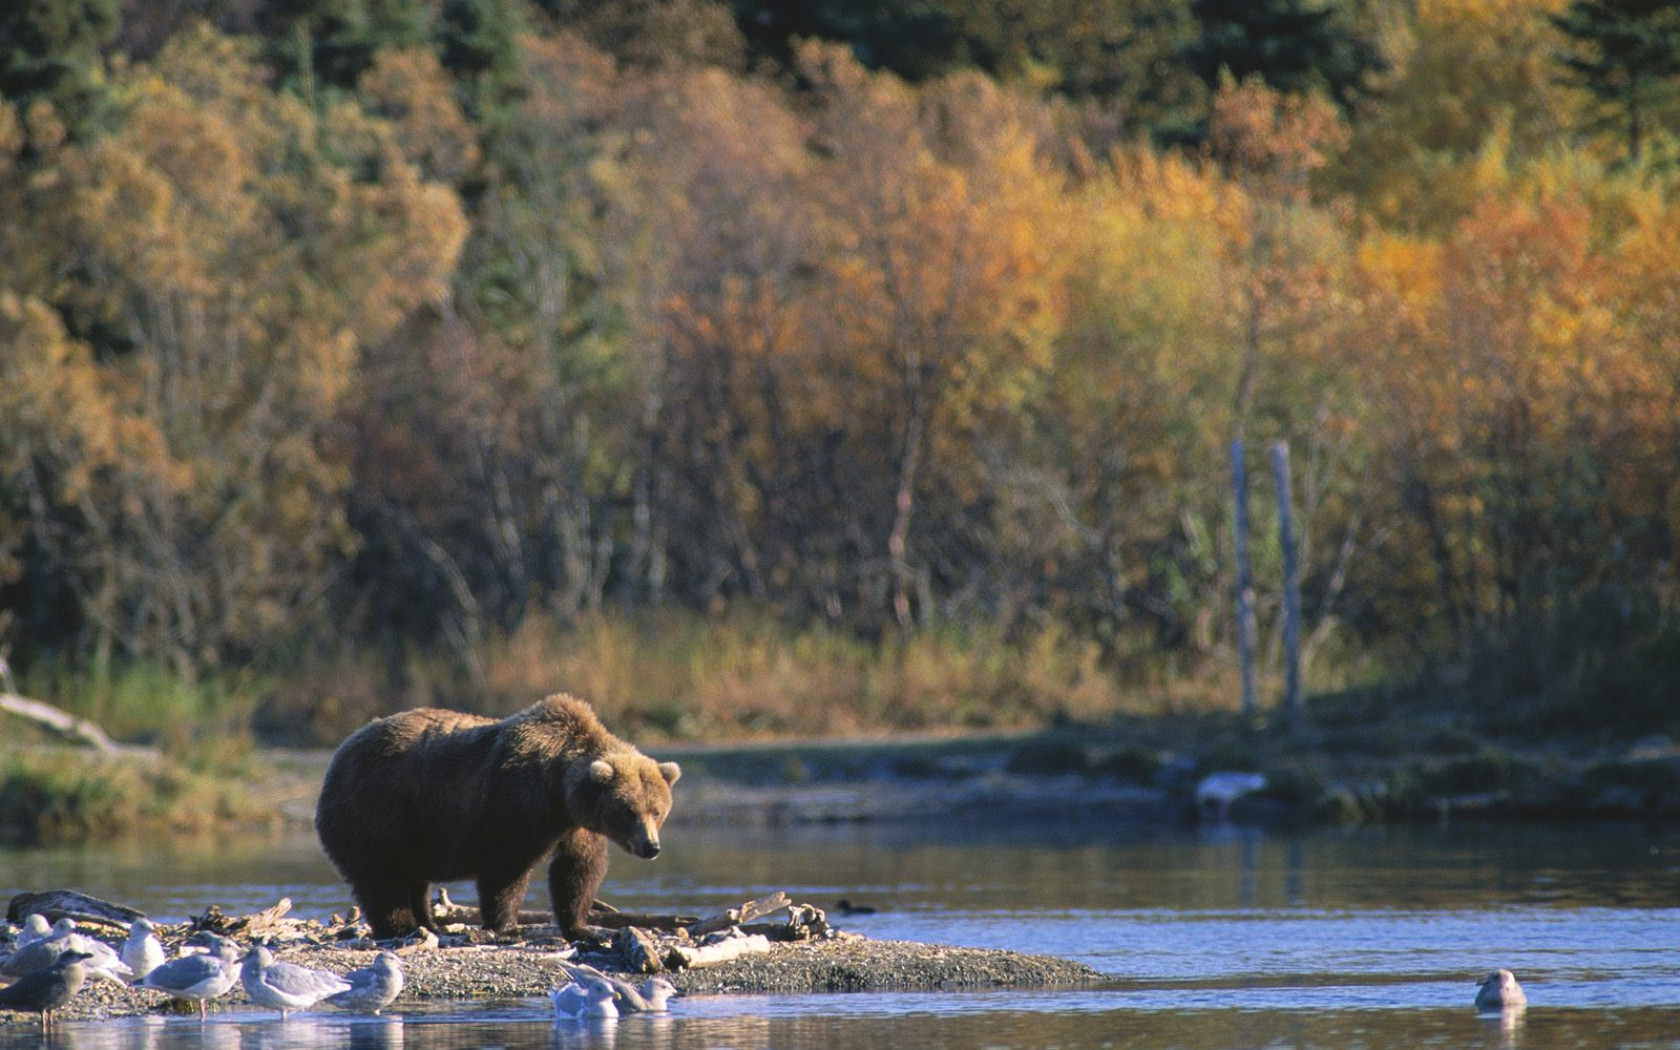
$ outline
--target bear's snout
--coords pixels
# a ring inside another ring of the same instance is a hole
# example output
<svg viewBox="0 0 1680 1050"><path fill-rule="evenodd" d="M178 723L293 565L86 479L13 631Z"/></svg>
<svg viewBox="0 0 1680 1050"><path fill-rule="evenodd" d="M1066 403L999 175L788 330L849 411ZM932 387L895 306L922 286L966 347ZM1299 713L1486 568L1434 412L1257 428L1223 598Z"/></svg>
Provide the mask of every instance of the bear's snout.
<svg viewBox="0 0 1680 1050"><path fill-rule="evenodd" d="M632 836L630 840L626 845L628 852L637 857L650 860L656 858L661 851L661 845L656 836L643 833L639 833Z"/></svg>
<svg viewBox="0 0 1680 1050"><path fill-rule="evenodd" d="M621 843L629 854L642 859L654 859L661 851L657 828L648 823L645 823L633 829L627 839Z"/></svg>

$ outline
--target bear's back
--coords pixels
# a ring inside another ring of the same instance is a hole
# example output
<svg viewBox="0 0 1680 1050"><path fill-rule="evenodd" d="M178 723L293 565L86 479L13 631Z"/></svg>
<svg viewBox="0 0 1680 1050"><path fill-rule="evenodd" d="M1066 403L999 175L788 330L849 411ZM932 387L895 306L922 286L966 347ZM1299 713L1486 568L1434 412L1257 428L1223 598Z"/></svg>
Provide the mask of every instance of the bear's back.
<svg viewBox="0 0 1680 1050"><path fill-rule="evenodd" d="M383 826L403 826L411 822L431 825L440 821L469 824L477 818L489 772L495 761L498 736L497 721L469 713L437 709L416 709L373 720L342 742L330 761L317 807L317 829L330 851L358 848L353 842Z"/></svg>

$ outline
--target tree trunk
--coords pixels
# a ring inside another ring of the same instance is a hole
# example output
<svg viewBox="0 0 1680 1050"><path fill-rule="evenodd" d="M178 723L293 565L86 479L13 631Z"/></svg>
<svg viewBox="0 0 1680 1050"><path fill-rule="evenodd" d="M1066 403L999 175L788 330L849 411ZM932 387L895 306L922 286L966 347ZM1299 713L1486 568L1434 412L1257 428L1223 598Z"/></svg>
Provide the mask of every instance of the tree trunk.
<svg viewBox="0 0 1680 1050"><path fill-rule="evenodd" d="M1232 481L1235 506L1233 533L1237 573L1235 588L1238 654L1242 685L1241 711L1246 716L1253 716L1257 706L1254 662L1254 653L1256 629L1254 599L1249 552L1249 501L1242 439L1238 438L1231 442Z"/></svg>
<svg viewBox="0 0 1680 1050"><path fill-rule="evenodd" d="M1288 444L1280 440L1273 445L1271 452L1277 493L1279 538L1283 568L1283 611L1286 664L1284 708L1290 723L1298 725L1302 719L1302 699L1300 641L1300 594L1296 548L1294 543L1292 517L1291 477Z"/></svg>

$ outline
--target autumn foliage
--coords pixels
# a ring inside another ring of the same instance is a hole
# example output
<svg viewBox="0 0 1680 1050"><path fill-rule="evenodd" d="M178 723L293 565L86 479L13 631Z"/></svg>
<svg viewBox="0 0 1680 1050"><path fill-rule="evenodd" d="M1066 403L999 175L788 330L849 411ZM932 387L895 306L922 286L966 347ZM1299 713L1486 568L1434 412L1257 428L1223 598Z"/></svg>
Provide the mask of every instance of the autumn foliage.
<svg viewBox="0 0 1680 1050"><path fill-rule="evenodd" d="M184 680L246 666L280 677L368 666L401 698L424 652L450 667L446 698L477 702L536 687L496 665L535 636L586 637L607 617L767 617L792 635L852 638L889 649L957 629L1004 648L1053 637L1086 682L1229 684L1232 578L1229 446L1295 449L1309 687L1490 667L1510 701L1564 710L1614 667L1636 699L1675 683L1627 673L1672 634L1680 505L1680 197L1660 107L1648 108L1640 162L1582 126L1582 102L1546 66L1560 42L1549 0L1427 0L1365 38L1380 51L1357 98L1230 77L1199 95L1200 137L1169 146L1045 85L1072 82L1023 57L1013 71L945 65L913 82L867 67L843 44L805 39L758 63L722 9L703 3L645 4L632 11L506 2L477 38L416 2L416 20L347 44L314 5L281 16L177 22L145 3L70 98L45 90L0 100L0 638L20 669L164 665ZM1278 552L1267 512L1254 521L1263 651L1275 662ZM1278 498L1255 469L1258 506Z"/></svg>

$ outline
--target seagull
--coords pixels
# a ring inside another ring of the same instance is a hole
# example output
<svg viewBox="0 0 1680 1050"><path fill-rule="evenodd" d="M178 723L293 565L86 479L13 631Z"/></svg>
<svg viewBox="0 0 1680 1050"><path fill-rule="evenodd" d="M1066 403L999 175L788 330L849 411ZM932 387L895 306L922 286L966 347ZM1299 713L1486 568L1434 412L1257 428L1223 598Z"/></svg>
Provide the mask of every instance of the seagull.
<svg viewBox="0 0 1680 1050"><path fill-rule="evenodd" d="M136 982L164 962L166 958L165 952L156 934L156 926L147 918L141 917L130 926L130 934L121 951L121 961L130 968Z"/></svg>
<svg viewBox="0 0 1680 1050"><path fill-rule="evenodd" d="M679 993L676 987L664 977L655 977L644 981L639 987L624 978L605 973L586 964L561 962L561 966L572 980L586 989L603 984L610 990L615 1006L620 1013L666 1012L668 1000Z"/></svg>
<svg viewBox="0 0 1680 1050"><path fill-rule="evenodd" d="M330 996L322 1001L327 1005L352 1010L377 1014L400 994L405 982L404 974L397 956L391 951L381 951L370 967L356 970L344 976L351 986L348 990Z"/></svg>
<svg viewBox="0 0 1680 1050"><path fill-rule="evenodd" d="M110 946L94 938L78 933L73 919L62 918L51 927L48 935L37 939L15 952L0 964L0 974L20 977L28 973L50 966L66 953L72 951L86 954L85 975L101 977L119 983L125 983L131 972Z"/></svg>
<svg viewBox="0 0 1680 1050"><path fill-rule="evenodd" d="M336 974L289 963L276 962L268 947L256 945L244 958L240 971L240 979L246 994L257 1004L279 1009L283 1021L291 1010L309 1008L327 997L352 990L352 984Z"/></svg>
<svg viewBox="0 0 1680 1050"><path fill-rule="evenodd" d="M1526 996L1512 972L1506 969L1499 969L1488 974L1481 983L1475 999L1475 1004L1478 1009L1489 1011L1514 1010L1526 1007Z"/></svg>
<svg viewBox="0 0 1680 1050"><path fill-rule="evenodd" d="M164 963L151 971L139 982L138 986L163 991L175 998L198 1002L201 1021L206 1017L206 1002L227 992L239 978L239 970L233 965L238 959L238 947L233 941L217 936L209 953L184 956Z"/></svg>
<svg viewBox="0 0 1680 1050"><path fill-rule="evenodd" d="M590 1018L617 1018L620 1012L614 1002L614 994L611 985L605 982L590 982L586 987L573 980L550 992L549 997L554 1008L557 1021Z"/></svg>
<svg viewBox="0 0 1680 1050"><path fill-rule="evenodd" d="M1198 810L1203 816L1222 821L1228 818L1233 804L1244 796L1264 789L1267 783L1264 775L1250 772L1222 771L1207 775L1198 783L1195 793L1195 801Z"/></svg>
<svg viewBox="0 0 1680 1050"><path fill-rule="evenodd" d="M18 935L14 944L14 951L25 948L48 937L52 933L51 928L45 916L38 913L32 913L25 919L23 927Z"/></svg>
<svg viewBox="0 0 1680 1050"><path fill-rule="evenodd" d="M47 967L30 972L11 985L0 990L0 1010L16 1012L38 1012L43 1031L50 1026L52 1012L66 1004L83 986L88 975L84 963L92 956L86 953L70 950L61 954Z"/></svg>

